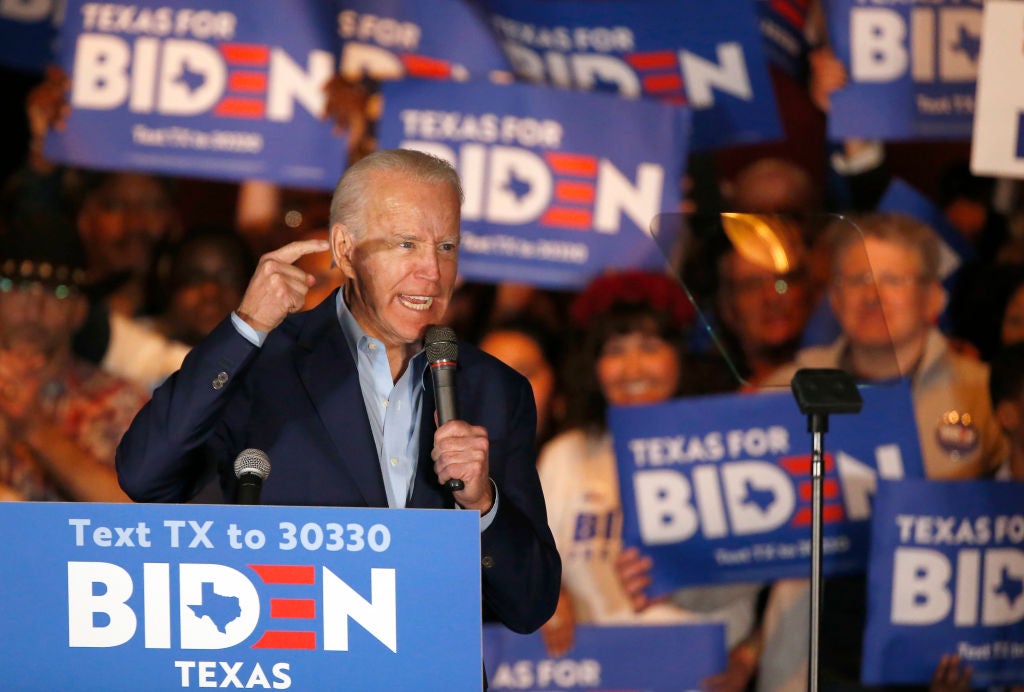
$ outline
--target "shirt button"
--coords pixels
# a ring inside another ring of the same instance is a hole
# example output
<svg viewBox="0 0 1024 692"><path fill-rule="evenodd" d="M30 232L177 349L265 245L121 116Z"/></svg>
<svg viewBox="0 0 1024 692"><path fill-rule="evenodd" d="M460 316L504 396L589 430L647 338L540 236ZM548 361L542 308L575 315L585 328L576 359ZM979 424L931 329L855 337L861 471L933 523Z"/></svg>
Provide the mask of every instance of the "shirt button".
<svg viewBox="0 0 1024 692"><path fill-rule="evenodd" d="M486 569L492 568L494 565L494 561L493 557L489 556L484 556L481 561L482 567Z"/></svg>
<svg viewBox="0 0 1024 692"><path fill-rule="evenodd" d="M398 462L398 458L396 457L391 457L389 461L392 466L397 466Z"/></svg>
<svg viewBox="0 0 1024 692"><path fill-rule="evenodd" d="M370 351L375 351L377 347L375 343L371 342L372 343L369 343L368 347Z"/></svg>
<svg viewBox="0 0 1024 692"><path fill-rule="evenodd" d="M221 372L217 374L215 378L212 380L211 385L213 389L218 390L222 389L224 385L228 382L229 378L228 374L222 370Z"/></svg>

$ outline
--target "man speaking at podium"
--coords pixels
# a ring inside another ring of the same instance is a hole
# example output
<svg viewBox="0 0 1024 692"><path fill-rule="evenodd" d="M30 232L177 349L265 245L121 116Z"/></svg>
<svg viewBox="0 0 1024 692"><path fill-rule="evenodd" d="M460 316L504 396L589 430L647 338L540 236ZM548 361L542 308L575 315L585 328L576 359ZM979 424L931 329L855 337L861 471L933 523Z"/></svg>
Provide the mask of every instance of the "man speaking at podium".
<svg viewBox="0 0 1024 692"><path fill-rule="evenodd" d="M535 404L528 381L493 358L465 344L459 344L457 402L465 420L450 420L435 429L435 401L422 341L428 326L442 321L455 284L460 230L461 183L453 167L437 158L407 149L374 152L345 171L332 199L330 240L297 240L263 256L238 309L192 350L179 371L155 392L122 439L115 458L121 486L134 501L183 502L196 495L215 463L227 501L235 494L234 459L246 447L265 451L274 471L261 488L265 504L367 507L459 508L480 511L483 597L484 615L522 633L538 629L554 612L560 585L560 562L548 525L534 460ZM313 278L293 264L301 255L329 251L344 275L344 285L313 310L299 313ZM465 487L452 491L444 486L451 479L461 479Z"/></svg>

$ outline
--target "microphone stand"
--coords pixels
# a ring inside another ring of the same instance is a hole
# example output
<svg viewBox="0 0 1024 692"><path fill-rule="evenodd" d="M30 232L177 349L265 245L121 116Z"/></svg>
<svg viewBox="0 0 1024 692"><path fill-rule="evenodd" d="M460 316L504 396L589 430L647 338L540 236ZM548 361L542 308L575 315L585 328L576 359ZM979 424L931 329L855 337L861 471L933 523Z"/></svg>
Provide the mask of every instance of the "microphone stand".
<svg viewBox="0 0 1024 692"><path fill-rule="evenodd" d="M828 414L857 413L862 409L862 399L851 376L841 369L815 369L805 368L797 371L791 382L791 388L801 412L808 416L808 431L812 436L811 472L812 478L812 519L809 642L808 687L809 692L817 692L819 680L820 616L822 604L823 503L824 455L823 435L828 431Z"/></svg>

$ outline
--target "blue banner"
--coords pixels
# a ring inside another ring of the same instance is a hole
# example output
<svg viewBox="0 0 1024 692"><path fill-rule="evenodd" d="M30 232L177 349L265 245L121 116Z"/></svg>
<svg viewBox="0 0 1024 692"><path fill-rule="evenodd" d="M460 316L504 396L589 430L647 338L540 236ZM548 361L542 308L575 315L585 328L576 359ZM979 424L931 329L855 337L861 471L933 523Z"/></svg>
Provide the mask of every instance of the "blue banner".
<svg viewBox="0 0 1024 692"><path fill-rule="evenodd" d="M580 90L606 91L629 97L645 97L688 107L694 111L693 148L702 149L774 139L782 136L774 97L768 74L754 1L708 2L704 0L628 0L600 2L581 0L483 0L516 74L527 81Z"/></svg>
<svg viewBox="0 0 1024 692"><path fill-rule="evenodd" d="M979 54L983 0L934 0L927 3L894 3L889 0L824 0L829 32L836 55L846 65L848 85L832 95L829 117L829 135L833 140L855 137L897 140L930 139L970 139L973 120L975 87Z"/></svg>
<svg viewBox="0 0 1024 692"><path fill-rule="evenodd" d="M811 440L806 421L789 391L684 398L652 406L612 407L609 418L615 445L623 507L623 541L653 558L651 596L666 594L683 586L732 582L760 582L808 575L812 513ZM878 478L923 477L919 440L907 384L862 389L863 409L858 415L832 415L825 441L825 470L823 484L824 574L863 572L866 568L872 497Z"/></svg>
<svg viewBox="0 0 1024 692"><path fill-rule="evenodd" d="M0 565L0 654L5 688L23 690L92 689L117 690L178 690L189 687L392 690L421 689L424 678L452 690L480 689L481 621L478 517L469 512L300 507L49 503L0 503L0 540L5 552Z"/></svg>
<svg viewBox="0 0 1024 692"><path fill-rule="evenodd" d="M518 635L497 624L484 627L484 657L489 679L489 690L515 690L519 692L545 692L558 689L576 689L591 692L674 692L702 690L700 681L708 676L722 672L726 665L725 627L721 624L606 626L580 625L576 627L573 647L564 657L552 658L546 651L541 634Z"/></svg>
<svg viewBox="0 0 1024 692"><path fill-rule="evenodd" d="M57 29L62 16L63 0L0 0L0 66L32 72L43 72L46 66L55 62L54 44L57 34Z"/></svg>
<svg viewBox="0 0 1024 692"><path fill-rule="evenodd" d="M808 42L805 33L809 4L809 0L757 0L757 10L760 28L764 40L766 56L771 63L779 67L794 77L801 79L806 78Z"/></svg>
<svg viewBox="0 0 1024 692"><path fill-rule="evenodd" d="M511 68L479 5L471 0L337 0L337 32L342 43L340 68L343 74L355 78L369 76L378 79L410 78L456 80L489 79L507 81L511 78Z"/></svg>
<svg viewBox="0 0 1024 692"><path fill-rule="evenodd" d="M909 481L880 483L875 500L868 588L868 611L861 676L866 684L928 684L943 654L959 654L962 664L973 668L971 688L1024 683L1024 514L1021 510L1024 483L987 481L947 482Z"/></svg>
<svg viewBox="0 0 1024 692"><path fill-rule="evenodd" d="M461 176L464 190L459 270L465 278L490 282L513 281L553 288L578 289L607 268L663 268L665 262L646 229L657 214L679 208L680 185L686 158L687 110L650 101L621 99L610 95L576 93L525 84L499 86L486 83L467 84L405 80L384 85L384 109L377 140L382 148L401 146L431 152L454 163Z"/></svg>
<svg viewBox="0 0 1024 692"><path fill-rule="evenodd" d="M333 188L345 164L346 140L331 133L331 124L322 120L325 96L322 88L336 70L334 17L327 5L315 0L285 3L253 3L242 0L212 0L199 7L184 0L153 0L128 6L70 0L60 39L61 64L71 77L70 114L65 132L50 134L46 154L56 160L97 168L150 170L175 175L235 180L261 179L308 188Z"/></svg>

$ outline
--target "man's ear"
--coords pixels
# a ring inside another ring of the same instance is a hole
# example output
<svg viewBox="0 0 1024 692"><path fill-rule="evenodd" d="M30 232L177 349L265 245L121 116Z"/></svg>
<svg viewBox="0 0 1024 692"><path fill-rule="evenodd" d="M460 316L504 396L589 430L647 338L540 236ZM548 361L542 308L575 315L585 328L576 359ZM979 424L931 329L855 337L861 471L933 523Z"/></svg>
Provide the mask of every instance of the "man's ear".
<svg viewBox="0 0 1024 692"><path fill-rule="evenodd" d="M333 261L342 271L346 278L355 278L353 259L355 250L355 239L344 223L336 223L331 227L330 240Z"/></svg>

